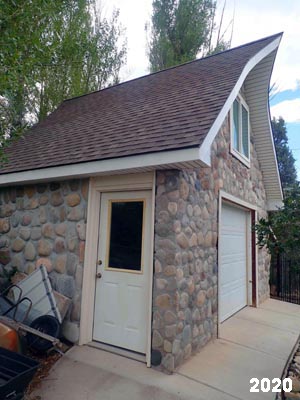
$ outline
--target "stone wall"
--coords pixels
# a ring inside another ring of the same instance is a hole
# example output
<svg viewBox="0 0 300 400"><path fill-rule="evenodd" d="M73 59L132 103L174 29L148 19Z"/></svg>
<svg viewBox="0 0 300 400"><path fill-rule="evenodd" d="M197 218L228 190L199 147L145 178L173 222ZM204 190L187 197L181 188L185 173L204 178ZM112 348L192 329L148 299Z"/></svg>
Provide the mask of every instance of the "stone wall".
<svg viewBox="0 0 300 400"><path fill-rule="evenodd" d="M88 187L88 180L74 180L68 181L19 187L0 189L0 275L3 275L3 268L8 272L14 268L28 274L41 264L46 265L53 288L64 295L72 299L72 305L66 318L64 330L68 339L75 341L78 339L83 269L86 231L86 218Z"/></svg>
<svg viewBox="0 0 300 400"><path fill-rule="evenodd" d="M209 340L217 335L217 285L218 269L217 262L218 204L220 189L259 207L259 217L266 216L266 196L254 146L251 140L251 168L249 169L238 160L231 155L229 143L229 118L224 123L212 146L212 167L191 171L158 171L157 176L155 221L155 266L153 296L153 325L152 348L160 351L163 356L161 366L171 373L184 361L206 344ZM265 251L259 251L258 260L259 288L259 300L264 300L269 294L268 278L269 268L269 258Z"/></svg>

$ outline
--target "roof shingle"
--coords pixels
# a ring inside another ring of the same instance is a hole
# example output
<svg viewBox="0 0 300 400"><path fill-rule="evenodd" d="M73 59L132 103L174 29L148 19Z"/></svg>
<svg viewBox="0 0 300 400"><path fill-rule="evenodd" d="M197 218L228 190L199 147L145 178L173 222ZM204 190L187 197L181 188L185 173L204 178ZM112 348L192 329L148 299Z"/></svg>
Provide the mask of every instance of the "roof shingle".
<svg viewBox="0 0 300 400"><path fill-rule="evenodd" d="M7 149L8 161L1 169L0 174L113 158L146 153L195 147L201 144L232 90L248 61L279 35L275 35L221 53L162 71L63 102L52 114L29 130L24 136Z"/></svg>

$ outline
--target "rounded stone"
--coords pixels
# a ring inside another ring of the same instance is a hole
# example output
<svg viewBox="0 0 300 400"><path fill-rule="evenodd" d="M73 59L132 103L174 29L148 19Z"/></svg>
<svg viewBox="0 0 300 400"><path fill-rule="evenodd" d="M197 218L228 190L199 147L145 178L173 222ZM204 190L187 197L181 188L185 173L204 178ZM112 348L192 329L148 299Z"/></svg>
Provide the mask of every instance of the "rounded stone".
<svg viewBox="0 0 300 400"><path fill-rule="evenodd" d="M60 253L64 252L66 248L65 242L66 241L62 238L59 237L55 239L54 248L54 249L56 253Z"/></svg>
<svg viewBox="0 0 300 400"><path fill-rule="evenodd" d="M42 223L42 224L47 222L47 212L45 207L40 207L39 215L40 223Z"/></svg>
<svg viewBox="0 0 300 400"><path fill-rule="evenodd" d="M47 223L42 226L42 233L45 238L54 238L55 234L54 233L54 228L52 224L51 223Z"/></svg>
<svg viewBox="0 0 300 400"><path fill-rule="evenodd" d="M157 296L155 300L155 305L161 309L165 309L170 307L171 305L171 299L170 295L166 294L162 294L162 295Z"/></svg>
<svg viewBox="0 0 300 400"><path fill-rule="evenodd" d="M84 262L85 252L85 242L83 241L82 240L79 244L79 260L82 264Z"/></svg>
<svg viewBox="0 0 300 400"><path fill-rule="evenodd" d="M170 338L174 338L176 337L177 325L175 324L171 325L169 325L165 326L165 337Z"/></svg>
<svg viewBox="0 0 300 400"><path fill-rule="evenodd" d="M53 270L53 266L51 260L49 258L41 257L36 262L36 268L39 268L42 264L46 268L48 273L49 273Z"/></svg>
<svg viewBox="0 0 300 400"><path fill-rule="evenodd" d="M168 284L168 281L165 279L156 279L156 287L158 290L162 290L166 288Z"/></svg>
<svg viewBox="0 0 300 400"><path fill-rule="evenodd" d="M16 252L18 252L22 251L25 245L25 241L24 240L20 238L17 238L13 241L12 246L12 250Z"/></svg>
<svg viewBox="0 0 300 400"><path fill-rule="evenodd" d="M35 269L35 264L34 264L30 262L28 262L25 267L25 270L26 274L30 274L35 271L36 267Z"/></svg>
<svg viewBox="0 0 300 400"><path fill-rule="evenodd" d="M67 218L68 220L73 221L79 221L84 218L84 211L83 207L79 206L75 206L77 207L72 208L70 212L68 213Z"/></svg>
<svg viewBox="0 0 300 400"><path fill-rule="evenodd" d="M59 206L59 205L63 204L64 201L62 196L60 192L53 192L51 195L50 201L51 205L55 206Z"/></svg>
<svg viewBox="0 0 300 400"><path fill-rule="evenodd" d="M152 343L152 347L155 348L160 348L163 344L164 339L163 338L160 333L156 330L153 331Z"/></svg>
<svg viewBox="0 0 300 400"><path fill-rule="evenodd" d="M2 219L0 219L0 233L2 234L7 233L10 229L10 223L8 219L6 218Z"/></svg>
<svg viewBox="0 0 300 400"><path fill-rule="evenodd" d="M179 303L181 308L183 309L187 307L189 303L189 295L187 293L183 292L184 293L181 293L180 297L180 301Z"/></svg>
<svg viewBox="0 0 300 400"><path fill-rule="evenodd" d="M164 358L163 356L162 364L165 369L169 372L174 372L175 367L174 356L172 356L169 352Z"/></svg>
<svg viewBox="0 0 300 400"><path fill-rule="evenodd" d="M187 207L187 213L189 217L192 217L193 215L193 207L190 203Z"/></svg>
<svg viewBox="0 0 300 400"><path fill-rule="evenodd" d="M33 186L25 186L24 191L25 189L25 193L28 197L29 198L33 197L36 192L36 188Z"/></svg>
<svg viewBox="0 0 300 400"><path fill-rule="evenodd" d="M212 245L212 233L210 230L206 235L204 241L204 246L207 247L211 247Z"/></svg>
<svg viewBox="0 0 300 400"><path fill-rule="evenodd" d="M189 241L185 234L181 232L181 233L176 236L176 240L178 244L181 248L186 249L189 247Z"/></svg>
<svg viewBox="0 0 300 400"><path fill-rule="evenodd" d="M67 256L68 255L64 254L62 255L58 255L58 256L55 261L54 266L55 264L54 268L56 272L63 274L66 272Z"/></svg>
<svg viewBox="0 0 300 400"><path fill-rule="evenodd" d="M86 180L82 182L81 192L84 199L87 200L88 198L88 194L89 182Z"/></svg>
<svg viewBox="0 0 300 400"><path fill-rule="evenodd" d="M22 227L21 227L19 231L19 234L22 239L26 241L29 240L30 236L31 236L31 232L30 228Z"/></svg>
<svg viewBox="0 0 300 400"><path fill-rule="evenodd" d="M73 237L67 240L67 246L69 251L72 252L76 252L78 248L79 244L79 241L77 237Z"/></svg>
<svg viewBox="0 0 300 400"><path fill-rule="evenodd" d="M198 295L197 293L196 302L197 306L199 307L203 305L204 305L204 304L206 300L206 295L204 291L199 291Z"/></svg>
<svg viewBox="0 0 300 400"><path fill-rule="evenodd" d="M55 228L55 233L59 236L65 237L67 229L67 228L66 224L62 223L58 224Z"/></svg>
<svg viewBox="0 0 300 400"><path fill-rule="evenodd" d="M201 209L199 205L195 205L193 211L193 215L197 217L199 217L201 214Z"/></svg>
<svg viewBox="0 0 300 400"><path fill-rule="evenodd" d="M189 344L190 343L192 334L191 333L191 329L190 325L186 325L183 330L182 334L183 346L185 346Z"/></svg>
<svg viewBox="0 0 300 400"><path fill-rule="evenodd" d="M77 223L76 225L76 229L80 240L84 241L86 238L86 224L82 222L81 223Z"/></svg>
<svg viewBox="0 0 300 400"><path fill-rule="evenodd" d="M171 265L167 265L164 269L164 275L168 277L173 276L175 276L177 271L175 266Z"/></svg>
<svg viewBox="0 0 300 400"><path fill-rule="evenodd" d="M10 261L11 260L10 256L10 252L8 248L2 248L0 251L0 264L5 265L7 265Z"/></svg>
<svg viewBox="0 0 300 400"><path fill-rule="evenodd" d="M179 339L175 339L173 342L172 351L173 354L175 355L179 353L181 349L181 341Z"/></svg>
<svg viewBox="0 0 300 400"><path fill-rule="evenodd" d="M172 352L172 343L170 341L166 340L164 340L164 345L163 347L165 352L170 353Z"/></svg>
<svg viewBox="0 0 300 400"><path fill-rule="evenodd" d="M46 205L48 203L49 199L47 195L42 195L39 199L39 204L42 205Z"/></svg>
<svg viewBox="0 0 300 400"><path fill-rule="evenodd" d="M39 203L38 199L34 198L31 199L25 203L25 209L28 210L32 210L38 208L39 204Z"/></svg>
<svg viewBox="0 0 300 400"><path fill-rule="evenodd" d="M47 240L43 239L42 239L38 241L38 254L41 256L49 256L51 253L53 247L51 242Z"/></svg>
<svg viewBox="0 0 300 400"><path fill-rule="evenodd" d="M81 200L80 195L76 193L73 193L69 194L66 198L67 205L71 207L77 206L79 204Z"/></svg>
<svg viewBox="0 0 300 400"><path fill-rule="evenodd" d="M155 269L155 274L161 273L162 271L162 266L159 260L155 260L155 265L154 263Z"/></svg>
<svg viewBox="0 0 300 400"><path fill-rule="evenodd" d="M31 215L27 214L25 214L22 219L21 225L22 224L23 226L27 226L30 225L30 224L32 220L32 219Z"/></svg>
<svg viewBox="0 0 300 400"><path fill-rule="evenodd" d="M173 312L168 310L169 311L166 311L164 315L164 319L167 324L174 324L177 320L177 316Z"/></svg>
<svg viewBox="0 0 300 400"><path fill-rule="evenodd" d="M180 191L180 196L183 200L187 200L189 195L189 186L187 182L183 179L181 179L180 184L179 193Z"/></svg>
<svg viewBox="0 0 300 400"><path fill-rule="evenodd" d="M31 239L34 240L39 240L41 237L41 228L39 227L35 227L31 229Z"/></svg>
<svg viewBox="0 0 300 400"><path fill-rule="evenodd" d="M197 246L198 242L196 233L193 233L189 241L189 245L190 247L194 247Z"/></svg>
<svg viewBox="0 0 300 400"><path fill-rule="evenodd" d="M11 260L11 267L13 267L17 268L18 271L23 272L24 268L24 261L23 257L21 253L14 255Z"/></svg>
<svg viewBox="0 0 300 400"><path fill-rule="evenodd" d="M35 259L36 255L36 250L34 246L31 242L28 242L25 247L24 255L26 260L33 261Z"/></svg>
<svg viewBox="0 0 300 400"><path fill-rule="evenodd" d="M173 202L169 202L168 205L168 211L169 211L171 215L175 216L177 212L178 207L177 204L178 203Z"/></svg>

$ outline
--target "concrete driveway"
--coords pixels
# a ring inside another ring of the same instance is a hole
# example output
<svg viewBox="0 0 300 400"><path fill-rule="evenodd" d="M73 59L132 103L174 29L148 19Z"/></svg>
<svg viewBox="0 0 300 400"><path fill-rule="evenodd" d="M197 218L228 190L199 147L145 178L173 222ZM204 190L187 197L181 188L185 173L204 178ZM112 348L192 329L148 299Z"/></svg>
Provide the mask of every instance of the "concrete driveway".
<svg viewBox="0 0 300 400"><path fill-rule="evenodd" d="M288 358L298 338L300 331L300 306L269 299L257 309L247 307L223 323L220 329L220 338L206 346L200 353L193 357L171 376L149 369L142 363L86 346L81 347L75 346L57 363L40 388L31 395L29 399L56 400L169 400L188 399L192 400L275 399L275 393L249 393L251 377L262 378L280 378Z"/></svg>

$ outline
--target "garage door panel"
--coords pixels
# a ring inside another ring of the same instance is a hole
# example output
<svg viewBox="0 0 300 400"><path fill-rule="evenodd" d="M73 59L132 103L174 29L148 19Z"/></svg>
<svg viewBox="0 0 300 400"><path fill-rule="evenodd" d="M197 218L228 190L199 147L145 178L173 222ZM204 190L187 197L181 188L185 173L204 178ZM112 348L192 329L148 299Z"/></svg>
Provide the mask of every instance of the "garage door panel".
<svg viewBox="0 0 300 400"><path fill-rule="evenodd" d="M222 322L247 304L247 218L249 212L224 204L222 205L222 213L220 241L220 253L219 282L220 320Z"/></svg>

